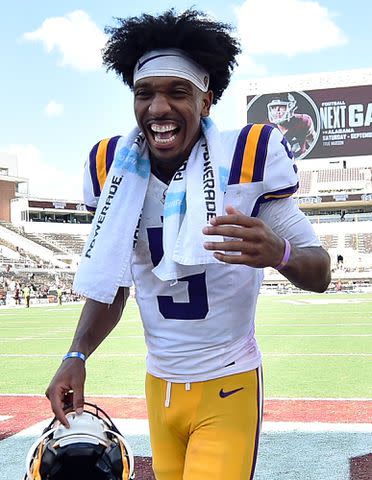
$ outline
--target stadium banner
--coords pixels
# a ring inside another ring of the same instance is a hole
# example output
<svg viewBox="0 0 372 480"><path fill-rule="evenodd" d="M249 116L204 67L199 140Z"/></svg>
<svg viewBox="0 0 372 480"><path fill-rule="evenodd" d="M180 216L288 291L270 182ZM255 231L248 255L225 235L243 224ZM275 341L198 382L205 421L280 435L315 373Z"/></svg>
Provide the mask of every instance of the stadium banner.
<svg viewBox="0 0 372 480"><path fill-rule="evenodd" d="M303 159L337 157L367 155L372 154L372 85L344 87L303 91L295 91L247 96L247 123L269 123L276 126L285 136L291 145L293 153L297 159Z"/></svg>

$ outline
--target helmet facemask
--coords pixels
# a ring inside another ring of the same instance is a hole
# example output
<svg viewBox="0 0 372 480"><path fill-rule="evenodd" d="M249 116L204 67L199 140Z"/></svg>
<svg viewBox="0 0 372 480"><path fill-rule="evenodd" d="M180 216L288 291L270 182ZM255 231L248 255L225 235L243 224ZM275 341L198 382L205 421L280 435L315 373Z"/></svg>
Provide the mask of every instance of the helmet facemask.
<svg viewBox="0 0 372 480"><path fill-rule="evenodd" d="M92 404L84 403L84 411L81 415L71 412L67 414L70 428L65 428L55 417L45 429L41 437L31 448L27 457L26 464L27 472L24 480L80 480L85 477L91 480L128 480L134 477L134 458L130 447L110 418L103 410ZM92 407L95 411L91 411L85 407Z"/></svg>

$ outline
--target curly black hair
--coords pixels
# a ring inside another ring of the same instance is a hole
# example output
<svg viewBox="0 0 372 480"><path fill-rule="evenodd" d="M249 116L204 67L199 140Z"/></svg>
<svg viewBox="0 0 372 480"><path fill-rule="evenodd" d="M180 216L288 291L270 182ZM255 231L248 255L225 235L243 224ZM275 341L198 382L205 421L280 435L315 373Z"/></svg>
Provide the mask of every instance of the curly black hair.
<svg viewBox="0 0 372 480"><path fill-rule="evenodd" d="M214 94L213 104L218 102L229 83L233 69L237 63L235 58L241 51L239 41L231 35L233 29L231 25L213 21L204 13L193 9L189 9L178 15L173 8L157 16L146 14L136 17L116 18L119 27L106 27L105 32L110 36L103 51L103 62L107 69L116 72L129 87L133 89L133 73L136 62L145 52L155 49L164 48L180 48L210 73L210 88Z"/></svg>

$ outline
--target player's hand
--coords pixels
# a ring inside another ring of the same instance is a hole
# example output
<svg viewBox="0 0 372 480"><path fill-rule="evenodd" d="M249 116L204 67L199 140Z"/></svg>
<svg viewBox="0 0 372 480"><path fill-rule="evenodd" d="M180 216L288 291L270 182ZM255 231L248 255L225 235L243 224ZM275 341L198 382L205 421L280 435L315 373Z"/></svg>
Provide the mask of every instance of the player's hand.
<svg viewBox="0 0 372 480"><path fill-rule="evenodd" d="M271 228L258 218L250 217L243 214L235 208L228 206L226 210L227 215L215 217L210 221L211 225L203 228L203 233L207 235L220 235L224 237L224 242L206 242L203 247L208 250L214 251L214 257L223 262L233 264L242 264L257 268L272 267L279 265L284 254L285 244L284 240L273 232Z"/></svg>
<svg viewBox="0 0 372 480"><path fill-rule="evenodd" d="M69 424L65 414L67 409L72 406L72 409L78 413L82 413L84 404L84 386L86 375L85 362L79 359L74 358L70 358L63 361L52 380L45 393L51 404L51 407L57 419L65 426L69 429Z"/></svg>

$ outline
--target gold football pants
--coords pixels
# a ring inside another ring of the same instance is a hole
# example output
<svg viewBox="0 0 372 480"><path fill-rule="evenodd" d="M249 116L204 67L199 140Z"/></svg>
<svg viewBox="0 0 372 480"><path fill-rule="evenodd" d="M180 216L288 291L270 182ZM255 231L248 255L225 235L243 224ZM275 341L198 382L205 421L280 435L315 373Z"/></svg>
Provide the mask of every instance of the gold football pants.
<svg viewBox="0 0 372 480"><path fill-rule="evenodd" d="M215 480L252 480L254 475L262 416L262 387L261 368L251 371L206 381L188 384L170 383L148 374L146 378L146 393L154 471L157 480L204 480L209 478Z"/></svg>

